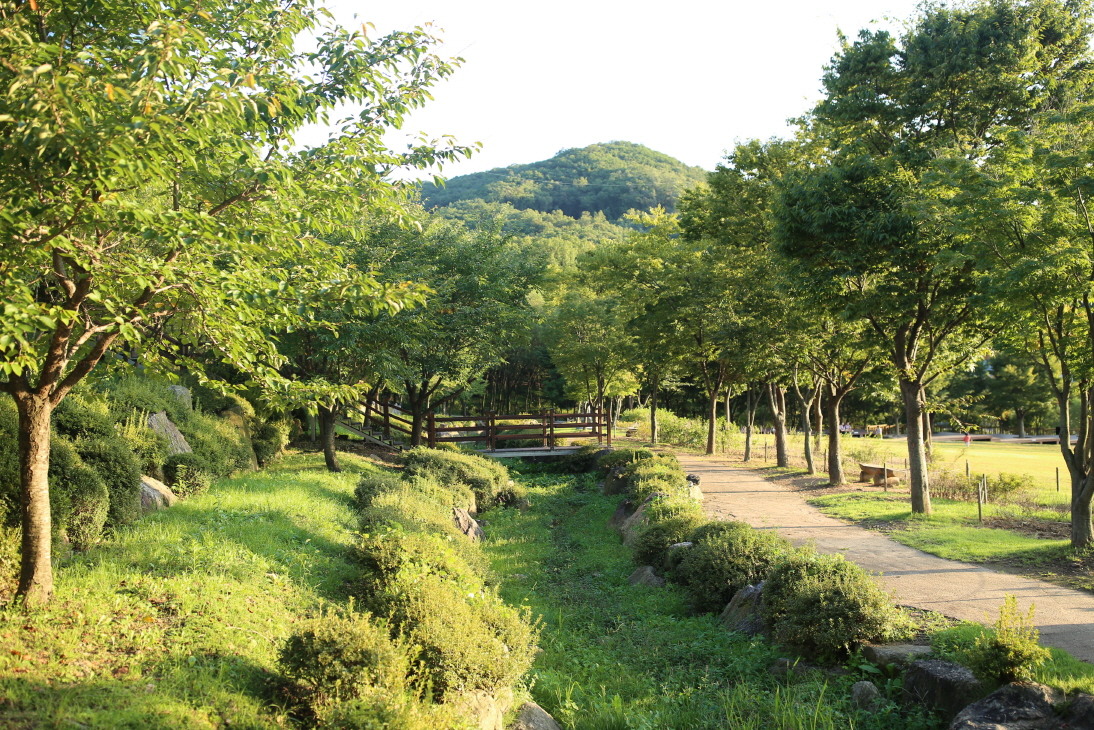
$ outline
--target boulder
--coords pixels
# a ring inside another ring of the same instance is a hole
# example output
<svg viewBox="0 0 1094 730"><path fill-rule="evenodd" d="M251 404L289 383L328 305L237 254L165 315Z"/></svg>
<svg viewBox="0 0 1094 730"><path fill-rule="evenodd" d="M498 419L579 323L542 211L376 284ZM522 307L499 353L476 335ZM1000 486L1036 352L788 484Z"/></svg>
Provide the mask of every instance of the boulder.
<svg viewBox="0 0 1094 730"><path fill-rule="evenodd" d="M701 477L696 474L690 473L686 475L686 480L691 486L699 487L701 483Z"/></svg>
<svg viewBox="0 0 1094 730"><path fill-rule="evenodd" d="M864 680L853 684L851 690L851 698L854 705L859 708L867 710L871 708L877 703L881 696L880 691L872 681Z"/></svg>
<svg viewBox="0 0 1094 730"><path fill-rule="evenodd" d="M481 540L484 536L484 531L480 525L470 514L467 510L460 508L453 508L453 516L455 524L460 530L464 534L474 542Z"/></svg>
<svg viewBox="0 0 1094 730"><path fill-rule="evenodd" d="M737 591L720 615L719 620L728 630L753 635L765 633L765 625L762 614L763 604L763 591L764 581L754 585L750 585Z"/></svg>
<svg viewBox="0 0 1094 730"><path fill-rule="evenodd" d="M184 453L192 453L192 449L177 427L168 417L165 410L148 415L147 424L149 428L166 439L168 455Z"/></svg>
<svg viewBox="0 0 1094 730"><path fill-rule="evenodd" d="M938 660L920 660L912 663L905 672L903 683L903 693L905 701L910 704L919 704L935 710L946 719L952 718L965 707L983 695L984 687L969 668L954 663Z"/></svg>
<svg viewBox="0 0 1094 730"><path fill-rule="evenodd" d="M670 551L689 548L693 546L693 542L689 541L684 541L686 542L674 543L668 547L668 551Z"/></svg>
<svg viewBox="0 0 1094 730"><path fill-rule="evenodd" d="M892 665L900 669L904 668L915 661L925 659L933 652L930 646L907 644L867 644L861 646L863 658L880 667L886 667Z"/></svg>
<svg viewBox="0 0 1094 730"><path fill-rule="evenodd" d="M193 401L191 391L184 386L178 385L170 385L167 389L175 399L187 410L193 410Z"/></svg>
<svg viewBox="0 0 1094 730"><path fill-rule="evenodd" d="M641 529L647 522L645 514L646 508L654 501L666 497L665 493L654 493L647 498L623 523L620 528L624 544L630 546L636 538Z"/></svg>
<svg viewBox="0 0 1094 730"><path fill-rule="evenodd" d="M627 482L623 475L626 467L620 466L609 470L602 484L602 493L609 496L624 494L627 489Z"/></svg>
<svg viewBox="0 0 1094 730"><path fill-rule="evenodd" d="M649 566L642 566L633 572L628 580L631 585L642 585L652 587L661 587L665 585L665 580L657 575L653 567Z"/></svg>
<svg viewBox="0 0 1094 730"><path fill-rule="evenodd" d="M1071 698L1063 714L1063 718L1067 723L1066 727L1070 730L1094 730L1094 695L1080 693Z"/></svg>
<svg viewBox="0 0 1094 730"><path fill-rule="evenodd" d="M221 412L220 417L226 422L240 435L242 442L246 445L249 456L250 466L251 470L257 470L259 467L256 456L253 449L250 431L246 421L246 417L241 408L237 406L233 406Z"/></svg>
<svg viewBox="0 0 1094 730"><path fill-rule="evenodd" d="M950 726L950 730L1038 730L1061 727L1053 708L1054 693L1049 687L1034 683L1013 683L1004 686L982 699L969 705L959 712Z"/></svg>
<svg viewBox="0 0 1094 730"><path fill-rule="evenodd" d="M698 486L694 485L689 485L689 497L694 500L698 502L702 502L704 498L704 494Z"/></svg>
<svg viewBox="0 0 1094 730"><path fill-rule="evenodd" d="M555 721L553 717L534 702L525 702L520 708L516 720L510 725L509 730L562 730L561 726Z"/></svg>
<svg viewBox="0 0 1094 730"><path fill-rule="evenodd" d="M612 529L620 530L626 521L635 511L635 505L630 499L622 500L608 522L608 527Z"/></svg>
<svg viewBox="0 0 1094 730"><path fill-rule="evenodd" d="M171 489L162 482L154 478L141 475L140 495L142 512L148 513L172 506L178 499Z"/></svg>
<svg viewBox="0 0 1094 730"><path fill-rule="evenodd" d="M496 696L483 691L476 691L467 693L457 698L453 702L478 730L505 730L504 721L504 716L512 704L513 700L511 690L504 690Z"/></svg>

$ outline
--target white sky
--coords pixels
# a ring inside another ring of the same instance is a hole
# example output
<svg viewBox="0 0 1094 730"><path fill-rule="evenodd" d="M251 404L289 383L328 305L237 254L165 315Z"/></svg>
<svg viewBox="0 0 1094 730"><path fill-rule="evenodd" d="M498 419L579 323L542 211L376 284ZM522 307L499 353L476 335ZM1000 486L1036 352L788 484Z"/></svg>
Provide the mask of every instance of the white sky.
<svg viewBox="0 0 1094 730"><path fill-rule="evenodd" d="M433 22L445 38L444 53L465 58L462 68L434 89L435 100L410 116L403 130L437 136L450 133L463 143L481 142L484 148L471 159L444 168L445 177L545 159L563 149L616 140L639 143L693 165L712 169L737 140L787 135L786 119L805 112L819 96L820 76L837 47L837 28L850 37L873 22L894 29L913 14L916 0L833 0L817 3L800 0L677 0L668 2L581 0L529 3L510 0L394 0L374 5L350 0L326 0L343 25L372 22L380 32ZM300 140L320 143L325 134Z"/></svg>

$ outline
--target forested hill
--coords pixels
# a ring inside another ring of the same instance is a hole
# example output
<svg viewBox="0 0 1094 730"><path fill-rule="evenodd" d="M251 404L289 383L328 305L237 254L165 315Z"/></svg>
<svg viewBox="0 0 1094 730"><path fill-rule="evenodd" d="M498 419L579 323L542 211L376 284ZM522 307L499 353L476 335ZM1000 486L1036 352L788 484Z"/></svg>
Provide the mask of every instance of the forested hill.
<svg viewBox="0 0 1094 730"><path fill-rule="evenodd" d="M616 220L631 209L645 210L658 205L674 211L676 202L683 191L705 181L707 173L702 168L690 167L671 157L637 144L626 142L610 142L577 149L564 150L548 160L455 177L444 187L425 184L421 199L431 208L474 199L497 203L507 203L517 208L547 212L558 211L577 219L584 213L602 212L608 219Z"/></svg>

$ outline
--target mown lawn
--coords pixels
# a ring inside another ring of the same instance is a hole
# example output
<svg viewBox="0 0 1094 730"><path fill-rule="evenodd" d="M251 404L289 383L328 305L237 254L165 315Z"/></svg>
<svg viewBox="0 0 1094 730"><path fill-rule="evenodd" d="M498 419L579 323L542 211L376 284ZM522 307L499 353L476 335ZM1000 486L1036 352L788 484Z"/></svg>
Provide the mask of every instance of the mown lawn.
<svg viewBox="0 0 1094 730"><path fill-rule="evenodd" d="M344 474L326 473L319 455L290 455L273 468L216 483L209 493L143 519L103 546L62 561L56 571L56 599L45 609L28 612L13 606L0 610L0 727L131 728L278 727L290 722L277 687L276 662L277 651L296 620L328 602L345 602L354 569L346 557L355 521L349 502L360 473L377 468L352 455L344 455Z"/></svg>

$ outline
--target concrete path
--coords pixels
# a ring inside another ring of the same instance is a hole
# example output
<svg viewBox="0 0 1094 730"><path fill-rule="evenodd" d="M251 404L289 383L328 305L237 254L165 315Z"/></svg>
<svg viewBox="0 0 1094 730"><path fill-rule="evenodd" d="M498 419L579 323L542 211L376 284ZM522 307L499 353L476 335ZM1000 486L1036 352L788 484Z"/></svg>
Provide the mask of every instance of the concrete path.
<svg viewBox="0 0 1094 730"><path fill-rule="evenodd" d="M881 574L882 582L900 604L929 609L956 618L990 624L996 621L1006 594L1017 595L1020 610L1025 612L1031 602L1035 604L1035 618L1043 644L1060 648L1085 661L1094 662L1094 595L934 556L892 541L880 533L851 525L825 515L805 502L802 496L760 476L754 472L719 459L677 453L684 470L700 476L705 510L712 517L746 522L760 529L774 529L796 545L811 543L822 553L839 553L868 570Z"/></svg>

